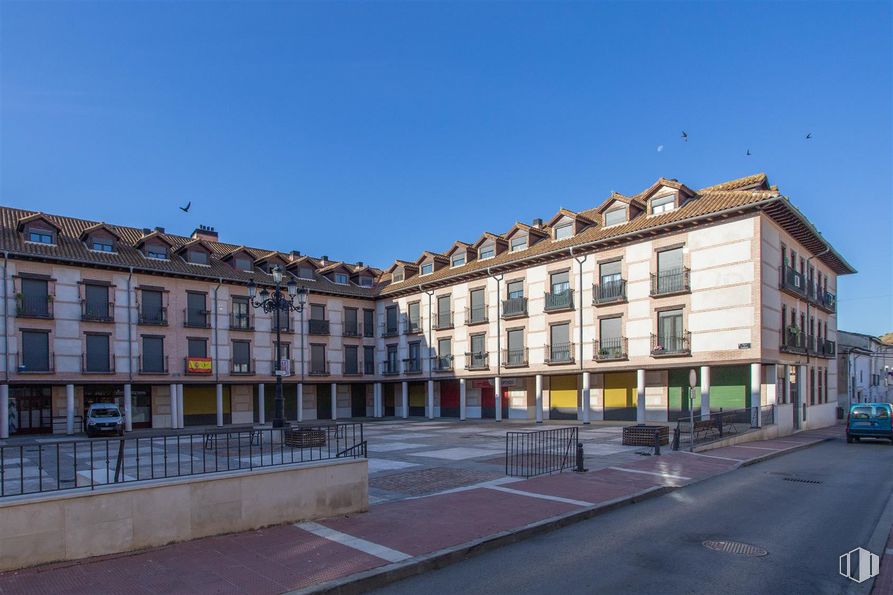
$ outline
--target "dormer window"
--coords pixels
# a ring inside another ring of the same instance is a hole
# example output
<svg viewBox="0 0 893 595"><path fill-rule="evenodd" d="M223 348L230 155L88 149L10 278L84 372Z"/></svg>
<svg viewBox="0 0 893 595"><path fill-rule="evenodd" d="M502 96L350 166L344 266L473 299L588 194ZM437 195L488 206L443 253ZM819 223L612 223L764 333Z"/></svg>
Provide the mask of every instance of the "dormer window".
<svg viewBox="0 0 893 595"><path fill-rule="evenodd" d="M526 249L528 244L528 237L525 235L517 235L511 239L510 246L510 251L512 252Z"/></svg>
<svg viewBox="0 0 893 595"><path fill-rule="evenodd" d="M492 240L480 246L478 254L478 258L481 260L493 258L495 255L495 244Z"/></svg>
<svg viewBox="0 0 893 595"><path fill-rule="evenodd" d="M301 266L298 271L298 277L302 279L312 280L314 279L313 270L311 267Z"/></svg>
<svg viewBox="0 0 893 595"><path fill-rule="evenodd" d="M253 264L252 260L246 257L235 257L235 269L246 272L251 272L253 269Z"/></svg>
<svg viewBox="0 0 893 595"><path fill-rule="evenodd" d="M675 195L671 194L666 195L654 198L651 202L651 210L652 214L658 214L674 210L675 206Z"/></svg>
<svg viewBox="0 0 893 595"><path fill-rule="evenodd" d="M573 222L568 221L558 224L554 229L554 239L557 240L565 239L573 236Z"/></svg>
<svg viewBox="0 0 893 595"><path fill-rule="evenodd" d="M369 288L373 286L373 281L372 277L366 276L360 276L358 282L359 282L359 286Z"/></svg>
<svg viewBox="0 0 893 595"><path fill-rule="evenodd" d="M31 229L28 233L28 241L31 242L51 245L55 244L53 232L48 230L38 229Z"/></svg>
<svg viewBox="0 0 893 595"><path fill-rule="evenodd" d="M112 240L104 239L93 239L90 243L90 249L94 251L111 253L114 252L114 246Z"/></svg>
<svg viewBox="0 0 893 595"><path fill-rule="evenodd" d="M404 271L402 270L396 270L392 275L392 280L394 283L398 283L403 281L404 279Z"/></svg>
<svg viewBox="0 0 893 595"><path fill-rule="evenodd" d="M433 263L429 262L430 263L425 263L421 265L421 275L427 275L432 273L434 268L434 267Z"/></svg>
<svg viewBox="0 0 893 595"><path fill-rule="evenodd" d="M334 273L334 279L335 283L345 285L349 284L349 278L347 274L343 273Z"/></svg>
<svg viewBox="0 0 893 595"><path fill-rule="evenodd" d="M607 211L604 216L604 225L608 226L621 224L627 222L627 210L625 206Z"/></svg>
<svg viewBox="0 0 893 595"><path fill-rule="evenodd" d="M454 268L462 266L466 263L466 257L464 253L458 253L453 255L451 259L451 267Z"/></svg>
<svg viewBox="0 0 893 595"><path fill-rule="evenodd" d="M189 250L187 253L187 261L192 264L207 265L209 264L209 256L206 252L199 250Z"/></svg>
<svg viewBox="0 0 893 595"><path fill-rule="evenodd" d="M146 256L149 258L161 260L168 260L168 255L167 249L164 245L158 244L152 244L147 246Z"/></svg>

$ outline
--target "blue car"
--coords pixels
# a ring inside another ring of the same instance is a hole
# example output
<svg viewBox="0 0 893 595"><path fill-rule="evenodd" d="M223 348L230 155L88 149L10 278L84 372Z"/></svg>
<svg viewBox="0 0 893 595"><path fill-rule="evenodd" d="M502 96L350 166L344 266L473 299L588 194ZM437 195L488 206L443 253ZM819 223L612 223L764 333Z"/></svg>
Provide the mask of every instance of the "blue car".
<svg viewBox="0 0 893 595"><path fill-rule="evenodd" d="M885 439L890 440L893 445L893 425L890 420L893 416L893 406L888 403L865 403L851 405L848 415L846 434L848 443L859 440L863 437Z"/></svg>

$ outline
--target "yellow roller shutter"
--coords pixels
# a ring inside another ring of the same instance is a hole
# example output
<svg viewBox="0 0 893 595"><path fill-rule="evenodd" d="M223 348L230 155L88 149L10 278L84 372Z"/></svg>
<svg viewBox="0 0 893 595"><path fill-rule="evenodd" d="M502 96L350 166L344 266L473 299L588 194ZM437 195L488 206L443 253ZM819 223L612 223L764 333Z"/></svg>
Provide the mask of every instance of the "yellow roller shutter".
<svg viewBox="0 0 893 595"><path fill-rule="evenodd" d="M636 372L628 372L608 373L604 374L604 405L605 409L614 408L631 408L636 406L636 395L637 385Z"/></svg>
<svg viewBox="0 0 893 595"><path fill-rule="evenodd" d="M578 399L578 377L575 375L568 375L564 376L550 376L550 417L553 419L576 419L577 415Z"/></svg>

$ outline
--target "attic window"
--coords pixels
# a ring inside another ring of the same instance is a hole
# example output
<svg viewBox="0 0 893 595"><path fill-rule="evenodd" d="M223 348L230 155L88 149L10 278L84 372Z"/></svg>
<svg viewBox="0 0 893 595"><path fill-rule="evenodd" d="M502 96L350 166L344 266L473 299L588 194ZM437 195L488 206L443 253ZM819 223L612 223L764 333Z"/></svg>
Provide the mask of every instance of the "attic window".
<svg viewBox="0 0 893 595"><path fill-rule="evenodd" d="M604 225L607 226L616 225L627 222L627 211L625 207L621 207L606 211L604 218Z"/></svg>
<svg viewBox="0 0 893 595"><path fill-rule="evenodd" d="M187 253L187 261L192 264L207 265L209 264L209 256L206 252L199 250L189 250Z"/></svg>
<svg viewBox="0 0 893 595"><path fill-rule="evenodd" d="M28 233L28 241L31 242L51 245L55 244L52 231L40 229L31 229Z"/></svg>
<svg viewBox="0 0 893 595"><path fill-rule="evenodd" d="M671 211L675 208L675 195L671 194L666 195L654 198L651 202L651 210L652 214L658 214Z"/></svg>
<svg viewBox="0 0 893 595"><path fill-rule="evenodd" d="M235 269L242 271L249 272L253 270L253 265L252 261L248 258L244 257L237 257L235 260Z"/></svg>
<svg viewBox="0 0 893 595"><path fill-rule="evenodd" d="M525 235L519 235L512 238L510 244L510 251L512 252L522 250L527 248L528 241L528 237Z"/></svg>
<svg viewBox="0 0 893 595"><path fill-rule="evenodd" d="M109 239L100 238L90 240L90 249L94 251L111 253L114 252L114 248L113 241Z"/></svg>
<svg viewBox="0 0 893 595"><path fill-rule="evenodd" d="M372 287L373 285L373 280L371 277L367 276L362 276L360 277L359 278L359 285L362 287Z"/></svg>
<svg viewBox="0 0 893 595"><path fill-rule="evenodd" d="M392 280L394 283L398 283L403 281L404 279L404 272L403 269L395 271L392 275Z"/></svg>
<svg viewBox="0 0 893 595"><path fill-rule="evenodd" d="M462 266L466 263L466 255L463 253L459 253L452 256L451 261L451 267L454 268Z"/></svg>
<svg viewBox="0 0 893 595"><path fill-rule="evenodd" d="M299 278L303 279L314 280L313 270L309 267L303 266L299 268L298 275Z"/></svg>
<svg viewBox="0 0 893 595"><path fill-rule="evenodd" d="M343 273L335 273L334 277L335 283L345 285L349 285L349 279L347 274Z"/></svg>
<svg viewBox="0 0 893 595"><path fill-rule="evenodd" d="M158 244L151 244L147 245L146 252L146 256L149 258L161 260L167 260L168 258L167 248L165 246Z"/></svg>
<svg viewBox="0 0 893 595"><path fill-rule="evenodd" d="M554 227L554 239L557 240L565 239L571 237L573 234L573 222L564 222Z"/></svg>
<svg viewBox="0 0 893 595"><path fill-rule="evenodd" d="M421 275L427 275L432 273L433 271L433 263L428 262L430 263L426 263L422 264L421 269Z"/></svg>
<svg viewBox="0 0 893 595"><path fill-rule="evenodd" d="M481 260L493 258L495 255L495 244L493 241L489 241L482 245L479 250L478 257Z"/></svg>

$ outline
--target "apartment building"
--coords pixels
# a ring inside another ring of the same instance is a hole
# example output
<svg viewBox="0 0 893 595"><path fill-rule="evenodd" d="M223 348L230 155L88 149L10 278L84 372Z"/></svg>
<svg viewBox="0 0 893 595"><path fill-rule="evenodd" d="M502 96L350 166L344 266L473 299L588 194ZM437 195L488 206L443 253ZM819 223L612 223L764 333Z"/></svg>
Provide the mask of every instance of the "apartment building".
<svg viewBox="0 0 893 595"><path fill-rule="evenodd" d="M893 402L893 347L874 336L846 331L838 331L838 405L846 411L852 403L875 402Z"/></svg>
<svg viewBox="0 0 893 595"><path fill-rule="evenodd" d="M70 431L90 401L115 399L130 410L132 425L156 427L262 422L272 416L273 320L248 303L247 282L269 287L274 266L309 291L304 311L282 319L287 418L303 420L364 416L411 416L510 419L670 421L695 409L705 412L773 404L792 429L834 421L834 399L829 403L829 386L836 386L836 276L855 272L763 173L696 190L664 177L636 195L611 194L602 204L579 213L561 209L550 218L520 224L408 260L396 260L387 270L293 253L278 253L221 242L212 228L199 228L189 237L6 208L0 209L4 257L4 376L0 399L9 402L17 431ZM689 392L689 371L696 370L697 386Z"/></svg>

